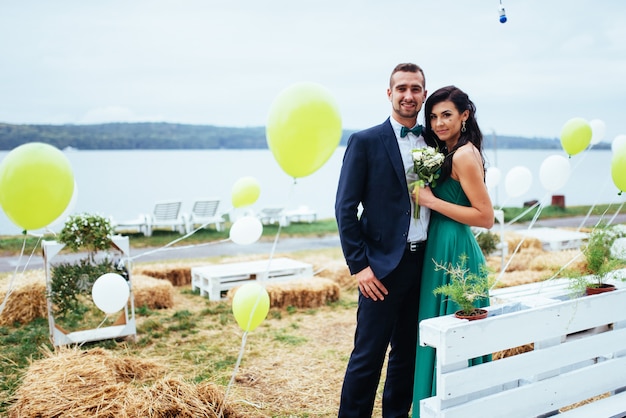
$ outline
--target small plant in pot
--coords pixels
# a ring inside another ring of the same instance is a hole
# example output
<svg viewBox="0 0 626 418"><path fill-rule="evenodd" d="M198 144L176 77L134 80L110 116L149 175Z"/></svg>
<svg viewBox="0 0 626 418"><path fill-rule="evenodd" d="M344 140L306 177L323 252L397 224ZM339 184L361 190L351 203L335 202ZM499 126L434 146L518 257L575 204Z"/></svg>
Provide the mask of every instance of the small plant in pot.
<svg viewBox="0 0 626 418"><path fill-rule="evenodd" d="M482 264L479 272L472 272L467 266L467 256L463 253L459 258L458 264L454 265L450 263L447 265L435 262L435 270L443 270L449 274L450 279L449 283L435 288L433 292L436 295L442 295L458 305L460 309L454 313L455 317L471 320L482 319L487 317L487 310L477 307L476 304L479 300L489 297L489 291L491 284L488 268Z"/></svg>
<svg viewBox="0 0 626 418"><path fill-rule="evenodd" d="M573 283L570 287L574 290L576 294L585 294L589 295L611 291L616 289L614 285L606 282L613 271L624 265L624 261L614 258L611 254L611 247L614 241L622 234L612 228L597 227L591 233L587 243L582 250L586 263L583 271L577 272L571 276Z"/></svg>

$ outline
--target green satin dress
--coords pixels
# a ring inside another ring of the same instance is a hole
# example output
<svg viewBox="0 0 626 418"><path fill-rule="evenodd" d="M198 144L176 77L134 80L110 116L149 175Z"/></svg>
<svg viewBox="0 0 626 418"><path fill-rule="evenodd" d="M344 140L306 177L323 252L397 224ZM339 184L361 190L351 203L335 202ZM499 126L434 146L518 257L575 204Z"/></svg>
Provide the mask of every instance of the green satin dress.
<svg viewBox="0 0 626 418"><path fill-rule="evenodd" d="M479 273L485 263L485 259L470 227L433 211L431 215L428 233L428 241L426 246L420 296L419 321L429 318L451 314L459 309L458 305L441 295L434 296L433 291L436 287L449 283L448 273L442 270L435 271L434 260L443 265L456 265L459 261L459 256L465 254L467 258L465 266L475 273ZM436 390L435 357L435 349L431 347L423 347L418 344L417 350L413 404L413 418L419 417L419 400L435 395ZM452 178L448 178L431 190L437 197L446 201L465 206L471 205L461 186L460 182ZM470 364L478 364L490 360L490 355L472 360ZM487 298L476 303L477 307L488 306L489 302Z"/></svg>

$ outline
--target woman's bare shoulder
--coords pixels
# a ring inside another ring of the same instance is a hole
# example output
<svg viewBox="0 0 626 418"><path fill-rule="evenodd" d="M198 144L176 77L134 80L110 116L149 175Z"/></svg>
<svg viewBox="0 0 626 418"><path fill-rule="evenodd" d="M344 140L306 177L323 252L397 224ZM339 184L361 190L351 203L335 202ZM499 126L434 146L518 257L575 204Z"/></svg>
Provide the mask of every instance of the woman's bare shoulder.
<svg viewBox="0 0 626 418"><path fill-rule="evenodd" d="M473 144L468 142L460 147L455 151L455 157L464 159L467 158L475 158L476 156L480 157L480 151Z"/></svg>

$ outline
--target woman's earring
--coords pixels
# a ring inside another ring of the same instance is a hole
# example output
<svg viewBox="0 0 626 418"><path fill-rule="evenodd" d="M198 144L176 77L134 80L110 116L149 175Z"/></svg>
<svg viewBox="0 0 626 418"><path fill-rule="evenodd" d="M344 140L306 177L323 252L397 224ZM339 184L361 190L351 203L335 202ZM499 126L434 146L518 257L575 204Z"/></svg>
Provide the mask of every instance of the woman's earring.
<svg viewBox="0 0 626 418"><path fill-rule="evenodd" d="M461 132L466 132L466 122L464 119L462 122Z"/></svg>

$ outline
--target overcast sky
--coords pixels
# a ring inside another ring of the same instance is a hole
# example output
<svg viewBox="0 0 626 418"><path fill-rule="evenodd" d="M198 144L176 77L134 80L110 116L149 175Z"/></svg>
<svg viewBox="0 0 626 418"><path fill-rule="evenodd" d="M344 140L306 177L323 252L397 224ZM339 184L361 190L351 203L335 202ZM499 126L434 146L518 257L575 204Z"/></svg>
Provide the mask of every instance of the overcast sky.
<svg viewBox="0 0 626 418"><path fill-rule="evenodd" d="M531 137L559 137L562 125L571 118L600 119L606 124L606 142L626 131L626 2L615 0L502 0L509 22L499 23L499 0L221 0L107 0L40 0L1 1L0 7L0 122L22 124L87 124L118 121L158 121L225 126L264 126L271 103L281 90L300 81L318 82L328 88L337 100L345 129L361 129L384 121L391 109L385 94L391 69L399 62L416 62L425 69L428 91L453 83L467 91L477 105L479 122L485 133Z"/></svg>

